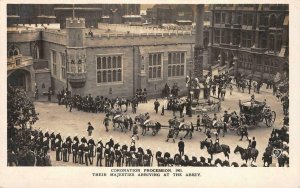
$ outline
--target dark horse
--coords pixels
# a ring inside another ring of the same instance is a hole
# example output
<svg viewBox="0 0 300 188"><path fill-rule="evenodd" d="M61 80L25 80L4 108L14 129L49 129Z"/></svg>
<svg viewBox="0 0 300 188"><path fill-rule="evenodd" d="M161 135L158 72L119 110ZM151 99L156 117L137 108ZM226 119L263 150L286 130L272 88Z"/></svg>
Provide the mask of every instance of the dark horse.
<svg viewBox="0 0 300 188"><path fill-rule="evenodd" d="M250 159L252 159L251 164L254 160L256 162L257 157L259 153L257 149L253 148L251 148L250 152L249 149L245 149L237 145L234 151L234 153L235 153L239 152L243 161L244 160L245 160L247 165L247 161Z"/></svg>
<svg viewBox="0 0 300 188"><path fill-rule="evenodd" d="M220 145L220 149L219 150L216 148L215 147L211 142L205 140L200 142L200 149L203 149L205 147L207 148L207 152L211 155L211 159L213 159L213 154L215 154L223 152L226 158L227 157L229 159L230 148L229 146L224 144Z"/></svg>

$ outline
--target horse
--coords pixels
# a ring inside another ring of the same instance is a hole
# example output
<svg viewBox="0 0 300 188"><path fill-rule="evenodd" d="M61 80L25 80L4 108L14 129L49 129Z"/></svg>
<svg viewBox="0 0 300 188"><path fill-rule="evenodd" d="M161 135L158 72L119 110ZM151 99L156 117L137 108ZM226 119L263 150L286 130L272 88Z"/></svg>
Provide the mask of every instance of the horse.
<svg viewBox="0 0 300 188"><path fill-rule="evenodd" d="M114 129L116 128L115 123L116 124L118 124L118 127L117 128L121 128L121 132L123 132L124 128L124 116L122 115L118 115L114 116L112 120ZM126 129L125 132L126 134Z"/></svg>
<svg viewBox="0 0 300 188"><path fill-rule="evenodd" d="M122 107L124 104L126 108L125 113L127 111L128 107L128 102L129 104L128 100L127 100L123 98L118 100L115 102L115 106L116 104L119 108L120 106L120 108L122 112Z"/></svg>
<svg viewBox="0 0 300 188"><path fill-rule="evenodd" d="M250 159L252 159L251 163L251 165L253 161L256 162L257 157L259 153L257 149L253 148L249 151L249 149L245 149L237 145L234 151L234 153L238 153L239 152L241 156L241 159L246 161L246 163L247 165L247 161Z"/></svg>
<svg viewBox="0 0 300 188"><path fill-rule="evenodd" d="M216 148L214 146L211 142L205 140L200 142L200 149L203 149L205 147L207 148L207 152L211 155L211 159L213 159L213 154L217 154L223 152L226 158L227 157L229 160L230 148L228 145L222 144L220 145L219 150Z"/></svg>
<svg viewBox="0 0 300 188"><path fill-rule="evenodd" d="M142 129L142 135L145 136L147 132L148 129L148 132L151 128L152 132L152 135L155 136L157 134L161 127L161 124L158 122L154 122L150 120L147 120L142 123L140 123L140 125Z"/></svg>

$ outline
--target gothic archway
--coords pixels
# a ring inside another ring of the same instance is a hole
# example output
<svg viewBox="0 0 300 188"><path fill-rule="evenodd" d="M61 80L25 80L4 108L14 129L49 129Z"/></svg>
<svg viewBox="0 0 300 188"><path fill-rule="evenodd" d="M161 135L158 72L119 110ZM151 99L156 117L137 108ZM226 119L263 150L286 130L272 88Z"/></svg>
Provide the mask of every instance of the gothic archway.
<svg viewBox="0 0 300 188"><path fill-rule="evenodd" d="M31 91L31 74L28 70L22 69L17 69L8 75L7 79L7 83L13 87L25 89L23 90L27 91Z"/></svg>

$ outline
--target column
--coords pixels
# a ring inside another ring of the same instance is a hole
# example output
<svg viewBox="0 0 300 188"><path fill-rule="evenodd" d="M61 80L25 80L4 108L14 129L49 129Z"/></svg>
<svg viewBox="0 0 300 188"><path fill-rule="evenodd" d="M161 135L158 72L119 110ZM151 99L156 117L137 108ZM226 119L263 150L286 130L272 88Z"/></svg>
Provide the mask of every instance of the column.
<svg viewBox="0 0 300 188"><path fill-rule="evenodd" d="M196 5L196 33L195 37L194 58L194 73L195 77L203 78L203 51L204 50L203 45L203 30L204 10L204 5L202 4L200 5Z"/></svg>

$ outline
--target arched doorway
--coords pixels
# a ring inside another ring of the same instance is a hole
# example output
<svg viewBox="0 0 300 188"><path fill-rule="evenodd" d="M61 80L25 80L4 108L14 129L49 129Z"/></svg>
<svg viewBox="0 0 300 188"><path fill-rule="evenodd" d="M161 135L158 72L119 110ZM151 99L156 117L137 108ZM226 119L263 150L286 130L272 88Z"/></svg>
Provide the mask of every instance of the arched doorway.
<svg viewBox="0 0 300 188"><path fill-rule="evenodd" d="M26 91L31 91L31 76L29 71L22 69L18 69L16 70L10 74L9 74L7 79L7 83L13 87L21 88L25 90Z"/></svg>

